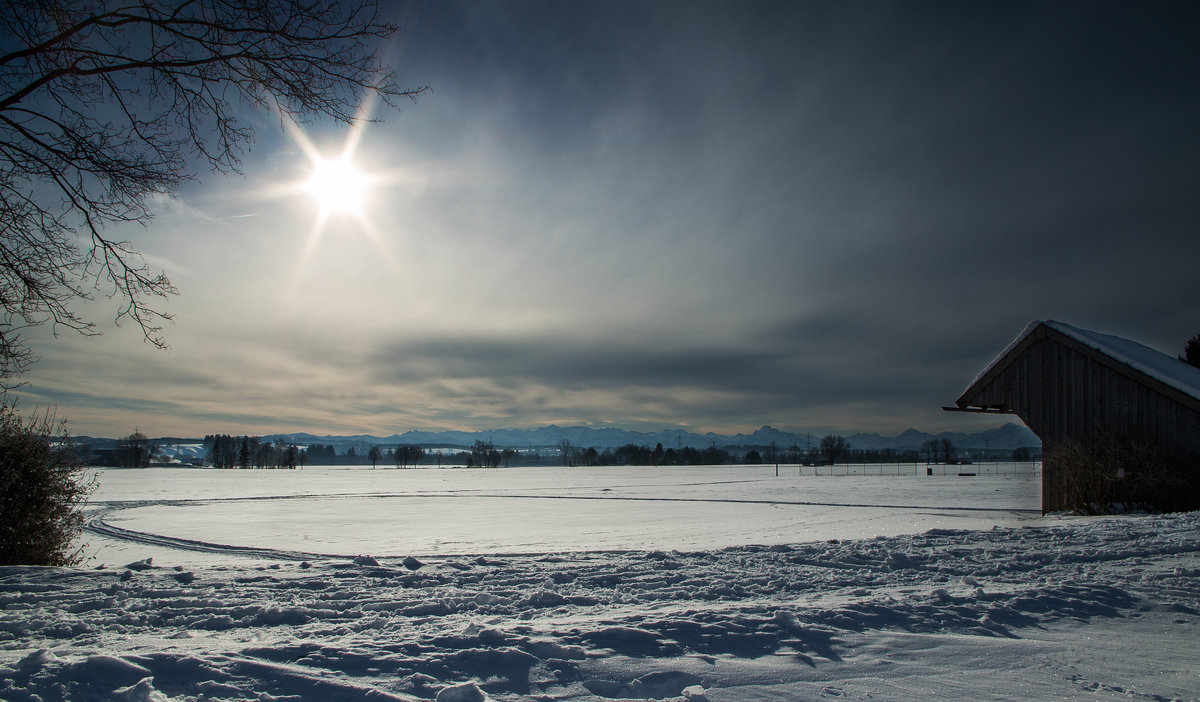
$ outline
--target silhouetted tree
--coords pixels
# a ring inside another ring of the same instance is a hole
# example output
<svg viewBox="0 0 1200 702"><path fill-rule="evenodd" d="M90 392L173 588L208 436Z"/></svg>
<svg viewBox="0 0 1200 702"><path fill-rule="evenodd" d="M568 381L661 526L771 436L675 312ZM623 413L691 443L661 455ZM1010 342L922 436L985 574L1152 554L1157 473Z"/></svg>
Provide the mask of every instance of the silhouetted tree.
<svg viewBox="0 0 1200 702"><path fill-rule="evenodd" d="M372 464L372 468L375 469L379 460L381 459L382 455L380 448L376 445L372 445L368 452L368 458Z"/></svg>
<svg viewBox="0 0 1200 702"><path fill-rule="evenodd" d="M836 463L842 458L850 452L850 444L845 438L838 435L826 435L821 439L820 446L821 453L825 458L828 463L832 464Z"/></svg>
<svg viewBox="0 0 1200 702"><path fill-rule="evenodd" d="M336 453L333 445L314 445L309 447L307 451L309 458L309 462L313 465L332 465L336 464Z"/></svg>
<svg viewBox="0 0 1200 702"><path fill-rule="evenodd" d="M404 468L411 465L416 465L426 453L419 446L411 445L401 445L396 448L395 453L395 460L399 468Z"/></svg>
<svg viewBox="0 0 1200 702"><path fill-rule="evenodd" d="M496 450L493 443L476 440L473 445L468 460L468 465L482 467L498 467L500 459L500 452Z"/></svg>
<svg viewBox="0 0 1200 702"><path fill-rule="evenodd" d="M148 466L156 447L144 434L137 431L122 439L118 446L117 457L118 464L123 467L143 467Z"/></svg>
<svg viewBox="0 0 1200 702"><path fill-rule="evenodd" d="M611 463L617 465L652 465L652 451L646 446L640 446L636 444L627 444L618 448L611 453Z"/></svg>
<svg viewBox="0 0 1200 702"><path fill-rule="evenodd" d="M105 232L107 225L150 220L149 197L172 192L195 177L196 163L206 163L216 172L237 171L254 131L238 114L244 104L275 111L288 120L322 115L348 124L356 120L363 96L371 93L390 106L423 90L400 90L391 71L382 66L374 45L399 29L382 19L374 0L138 0L126 3L63 0L0 0L0 36L4 37L0 66L0 256L0 380L7 381L35 360L19 330L46 323L88 334L100 333L77 309L97 286L120 301L116 318L133 319L153 345L163 347L162 322L172 317L150 302L177 292L165 274L152 272L132 245Z"/></svg>
<svg viewBox="0 0 1200 702"><path fill-rule="evenodd" d="M235 440L231 435L214 435L205 438L208 446L206 458L214 467L227 469L232 468L237 464L238 452Z"/></svg>
<svg viewBox="0 0 1200 702"><path fill-rule="evenodd" d="M758 465L763 463L763 458L756 449L752 449L745 454L744 462L749 465Z"/></svg>
<svg viewBox="0 0 1200 702"><path fill-rule="evenodd" d="M1179 356L1179 360L1183 361L1195 367L1200 367L1200 334L1198 334L1186 342L1183 355Z"/></svg>
<svg viewBox="0 0 1200 702"><path fill-rule="evenodd" d="M957 462L956 448L952 441L946 438L944 438L939 441L939 445L944 462L948 464Z"/></svg>
<svg viewBox="0 0 1200 702"><path fill-rule="evenodd" d="M10 404L0 402L0 565L73 566L83 561L83 550L74 543L84 525L82 509L88 495L95 487L95 478L89 478L64 425L56 426L51 417L23 421Z"/></svg>

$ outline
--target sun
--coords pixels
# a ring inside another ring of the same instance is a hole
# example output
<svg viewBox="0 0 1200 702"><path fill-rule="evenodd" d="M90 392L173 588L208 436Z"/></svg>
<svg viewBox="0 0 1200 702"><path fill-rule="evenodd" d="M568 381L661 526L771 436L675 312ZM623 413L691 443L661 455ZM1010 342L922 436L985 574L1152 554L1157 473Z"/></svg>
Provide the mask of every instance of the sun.
<svg viewBox="0 0 1200 702"><path fill-rule="evenodd" d="M285 113L280 113L284 125L307 163L298 166L297 178L272 188L270 192L279 198L301 197L314 203L316 212L307 236L294 266L289 291L297 285L301 274L315 254L327 233L334 232L343 236L357 231L370 242L378 253L378 262L392 270L399 269L386 237L373 224L369 212L382 207L386 208L388 203L378 202L375 191L398 182L395 171L375 171L363 167L364 162L355 158L365 127L369 124L370 104L369 100L361 107L359 116L350 128L339 150L323 152L293 119Z"/></svg>
<svg viewBox="0 0 1200 702"><path fill-rule="evenodd" d="M311 174L304 187L315 200L324 216L339 213L360 215L365 204L368 191L371 185L371 180L369 176L353 164L347 154L337 159L313 158Z"/></svg>

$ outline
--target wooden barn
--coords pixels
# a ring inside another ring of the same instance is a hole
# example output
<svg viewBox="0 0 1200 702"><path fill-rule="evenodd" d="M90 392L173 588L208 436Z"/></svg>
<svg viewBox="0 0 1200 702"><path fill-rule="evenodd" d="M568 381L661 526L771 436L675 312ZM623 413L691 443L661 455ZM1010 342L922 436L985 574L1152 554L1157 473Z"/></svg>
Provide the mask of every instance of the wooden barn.
<svg viewBox="0 0 1200 702"><path fill-rule="evenodd" d="M948 411L1016 414L1042 441L1044 452L1042 502L1043 512L1075 507L1066 503L1072 479L1054 465L1055 448L1072 439L1085 441L1104 436L1133 436L1146 444L1185 458L1200 456L1200 369L1133 341L1087 330L1057 321L1034 321L979 374Z"/></svg>

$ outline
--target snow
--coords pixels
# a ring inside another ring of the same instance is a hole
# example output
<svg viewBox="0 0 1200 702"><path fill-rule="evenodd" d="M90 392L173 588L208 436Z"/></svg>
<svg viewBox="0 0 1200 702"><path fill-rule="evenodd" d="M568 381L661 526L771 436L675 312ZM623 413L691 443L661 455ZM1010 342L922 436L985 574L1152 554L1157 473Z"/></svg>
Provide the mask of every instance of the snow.
<svg viewBox="0 0 1200 702"><path fill-rule="evenodd" d="M1047 321L1048 326L1141 372L1195 398L1200 399L1200 369L1134 341L1111 335L1082 329L1063 322Z"/></svg>
<svg viewBox="0 0 1200 702"><path fill-rule="evenodd" d="M92 508L96 526L118 524L107 536L88 534L98 560L80 569L0 567L0 700L475 700L1022 699L1194 699L1200 697L1200 514L1081 517L1037 514L1037 472L1000 475L998 465L975 477L927 476L920 475L778 476L759 468L491 470L105 471ZM430 538L459 518L469 523L453 545ZM560 529L523 515L538 504L557 514ZM688 529L665 529L672 518L684 521ZM755 540L749 521L768 525ZM608 530L590 511L609 513Z"/></svg>
<svg viewBox="0 0 1200 702"><path fill-rule="evenodd" d="M295 471L219 471L200 469L106 470L96 496L95 526L119 541L88 535L99 562L114 563L165 554L151 546L193 549L192 562L218 563L253 555L269 559L309 559L327 556L515 553L617 549L691 549L911 533L934 527L988 528L997 523L1020 524L1039 519L1040 484L1031 463L936 467L931 478L924 464L825 468L782 466L778 478L771 466L716 466L679 469L645 467L374 470L367 468L311 468ZM997 474L984 481L956 475L960 469ZM848 470L871 475L844 475Z"/></svg>
<svg viewBox="0 0 1200 702"><path fill-rule="evenodd" d="M1200 399L1200 369L1137 342L1120 337L1084 329L1063 322L1051 320L1036 320L1029 323L1021 333L976 376L968 386L968 390L973 387L1016 348L1031 333L1040 326L1045 325L1090 348L1094 349L1127 366L1149 377L1153 378L1194 398Z"/></svg>

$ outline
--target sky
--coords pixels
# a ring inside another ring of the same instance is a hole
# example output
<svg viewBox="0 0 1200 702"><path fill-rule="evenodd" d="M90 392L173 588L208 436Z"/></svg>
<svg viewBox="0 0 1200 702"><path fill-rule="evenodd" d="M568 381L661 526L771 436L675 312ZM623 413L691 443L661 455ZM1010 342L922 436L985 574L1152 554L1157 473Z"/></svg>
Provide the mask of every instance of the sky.
<svg viewBox="0 0 1200 702"><path fill-rule="evenodd" d="M737 433L767 424L793 431L975 431L1013 419L943 413L972 379L1032 319L1053 319L1130 338L1175 356L1200 328L1194 276L1200 255L1200 198L1196 193L1200 145L1200 6L1185 2L647 2L643 1L387 3L403 30L384 48L401 85L431 89L398 110L378 109L359 135L353 163L376 178L359 217L339 212L317 226L318 204L309 195L280 195L312 167L299 140L268 113L245 113L257 134L240 176L209 174L156 204L151 225L116 230L177 284L165 352L149 346L135 326L110 324L117 305L101 296L84 309L106 331L102 337L32 333L41 361L27 374L22 407L53 407L76 434L176 436L286 432L389 434L414 429L479 430L577 424ZM332 158L351 136L343 124L302 124L304 136Z"/></svg>

